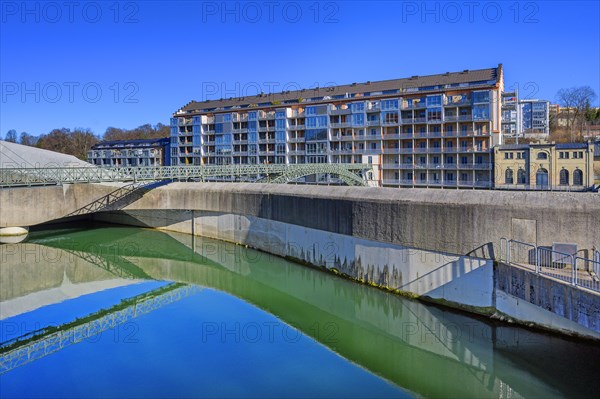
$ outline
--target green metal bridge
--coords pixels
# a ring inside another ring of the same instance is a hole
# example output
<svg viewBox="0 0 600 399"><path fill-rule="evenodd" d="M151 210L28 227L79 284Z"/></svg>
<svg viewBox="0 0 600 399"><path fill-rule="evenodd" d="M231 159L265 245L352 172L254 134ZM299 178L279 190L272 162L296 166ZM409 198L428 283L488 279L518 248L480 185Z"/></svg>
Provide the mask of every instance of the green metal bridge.
<svg viewBox="0 0 600 399"><path fill-rule="evenodd" d="M305 164L281 165L277 164L259 165L226 165L192 166L138 167L107 168L89 167L41 168L8 168L0 169L0 187L5 187L86 183L156 181L160 180L191 181L253 182L286 184L296 182L303 177L313 175L327 175L336 176L343 183L353 186L367 186L366 171L370 170L371 166L364 164L343 164Z"/></svg>

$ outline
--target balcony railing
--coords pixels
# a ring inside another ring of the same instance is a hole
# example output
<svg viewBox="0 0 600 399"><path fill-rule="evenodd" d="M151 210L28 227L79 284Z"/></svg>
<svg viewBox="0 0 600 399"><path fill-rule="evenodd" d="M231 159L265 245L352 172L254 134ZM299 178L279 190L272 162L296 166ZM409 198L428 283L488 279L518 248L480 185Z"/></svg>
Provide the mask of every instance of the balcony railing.
<svg viewBox="0 0 600 399"><path fill-rule="evenodd" d="M349 141L353 140L353 136L351 135L333 135L331 139L333 141Z"/></svg>
<svg viewBox="0 0 600 399"><path fill-rule="evenodd" d="M383 136L383 140L397 140L401 138L401 134L386 134Z"/></svg>
<svg viewBox="0 0 600 399"><path fill-rule="evenodd" d="M333 128L340 128L349 127L352 125L348 122L340 122L336 123L332 123L329 125Z"/></svg>
<svg viewBox="0 0 600 399"><path fill-rule="evenodd" d="M334 109L330 110L330 115L338 115L349 114L351 113L351 109L349 108L345 108L347 109Z"/></svg>
<svg viewBox="0 0 600 399"><path fill-rule="evenodd" d="M394 163L385 163L380 167L383 169L398 169L399 165L400 164Z"/></svg>
<svg viewBox="0 0 600 399"><path fill-rule="evenodd" d="M401 149L399 148L391 147L393 148L383 148L382 154L399 154Z"/></svg>

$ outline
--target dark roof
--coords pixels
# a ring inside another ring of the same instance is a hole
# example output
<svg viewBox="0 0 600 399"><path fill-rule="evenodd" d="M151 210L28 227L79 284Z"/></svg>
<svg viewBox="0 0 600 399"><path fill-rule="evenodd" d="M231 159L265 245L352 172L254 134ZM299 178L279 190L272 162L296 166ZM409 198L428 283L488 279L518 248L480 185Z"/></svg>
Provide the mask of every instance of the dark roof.
<svg viewBox="0 0 600 399"><path fill-rule="evenodd" d="M460 88L460 84L474 84L470 88L478 86L485 87L495 85L498 81L502 69L501 64L497 67L477 70L465 70L461 72L448 72L441 74L371 82L357 83L336 86L290 91L216 100L208 100L200 102L192 101L181 109L184 113L218 111L222 111L229 107L238 107L243 108L252 105L269 107L284 106L288 100L297 103L299 99L308 99L318 97L322 101L330 102L336 96L351 96L356 94L377 93L378 97L387 94L391 96L401 94L417 94L425 89L433 91L456 88ZM331 98L323 100L323 97Z"/></svg>
<svg viewBox="0 0 600 399"><path fill-rule="evenodd" d="M110 147L111 148L139 147L150 147L163 146L169 144L169 136L164 138L146 139L124 140L119 140L105 141L95 144L91 149L98 149Z"/></svg>
<svg viewBox="0 0 600 399"><path fill-rule="evenodd" d="M557 143L556 145L556 149L586 149L588 148L588 144L586 143Z"/></svg>
<svg viewBox="0 0 600 399"><path fill-rule="evenodd" d="M530 148L529 144L506 144L502 145L499 145L498 148L500 150L517 150L528 149Z"/></svg>

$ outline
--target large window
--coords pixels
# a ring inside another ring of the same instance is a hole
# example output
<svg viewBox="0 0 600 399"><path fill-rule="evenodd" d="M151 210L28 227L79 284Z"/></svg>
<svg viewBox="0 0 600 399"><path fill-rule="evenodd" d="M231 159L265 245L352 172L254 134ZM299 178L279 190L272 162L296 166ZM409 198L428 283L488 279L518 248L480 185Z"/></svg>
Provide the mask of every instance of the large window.
<svg viewBox="0 0 600 399"><path fill-rule="evenodd" d="M513 172L510 168L505 171L505 184L513 184Z"/></svg>
<svg viewBox="0 0 600 399"><path fill-rule="evenodd" d="M399 117L398 112L383 112L382 115L382 119L384 122L385 123L391 124L398 123Z"/></svg>
<svg viewBox="0 0 600 399"><path fill-rule="evenodd" d="M364 108L365 106L364 102L360 102L358 103L352 103L351 106L351 111L354 113L364 112Z"/></svg>
<svg viewBox="0 0 600 399"><path fill-rule="evenodd" d="M360 113L358 114L353 114L352 117L352 125L357 126L363 126L364 124L364 114L360 114Z"/></svg>
<svg viewBox="0 0 600 399"><path fill-rule="evenodd" d="M568 170L564 169L563 168L560 172L559 177L560 175L560 185L569 185L569 174Z"/></svg>
<svg viewBox="0 0 600 399"><path fill-rule="evenodd" d="M527 175L524 169L520 168L519 167L517 179L518 179L518 184L527 184Z"/></svg>
<svg viewBox="0 0 600 399"><path fill-rule="evenodd" d="M573 185L579 186L583 185L583 173L580 169L576 169L573 173Z"/></svg>
<svg viewBox="0 0 600 399"><path fill-rule="evenodd" d="M426 97L426 106L428 107L432 107L441 106L442 104L442 96L440 95L432 95Z"/></svg>
<svg viewBox="0 0 600 399"><path fill-rule="evenodd" d="M482 104L478 105L474 105L473 108L473 120L488 120L490 116L489 105L485 104Z"/></svg>
<svg viewBox="0 0 600 399"><path fill-rule="evenodd" d="M305 140L308 141L322 141L327 140L327 129L308 129L307 131L306 129Z"/></svg>
<svg viewBox="0 0 600 399"><path fill-rule="evenodd" d="M537 159L539 160L543 160L547 159L547 153L543 152L539 152L537 155Z"/></svg>
<svg viewBox="0 0 600 399"><path fill-rule="evenodd" d="M307 116L314 115L316 115L316 106L309 106L308 108L307 106L305 112Z"/></svg>
<svg viewBox="0 0 600 399"><path fill-rule="evenodd" d="M441 121L442 117L442 111L441 107L439 108L433 108L427 109L427 120L430 121Z"/></svg>
<svg viewBox="0 0 600 399"><path fill-rule="evenodd" d="M473 93L473 103L488 103L490 98L490 92L488 91L479 91Z"/></svg>
<svg viewBox="0 0 600 399"><path fill-rule="evenodd" d="M381 109L384 110L397 110L398 108L398 100L396 99L392 99L390 100L383 100L381 103Z"/></svg>

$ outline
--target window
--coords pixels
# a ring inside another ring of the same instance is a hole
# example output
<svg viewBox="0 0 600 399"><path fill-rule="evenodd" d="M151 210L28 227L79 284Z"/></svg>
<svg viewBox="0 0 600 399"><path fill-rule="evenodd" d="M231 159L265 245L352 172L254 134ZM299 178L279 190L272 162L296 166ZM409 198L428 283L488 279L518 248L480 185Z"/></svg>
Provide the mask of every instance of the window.
<svg viewBox="0 0 600 399"><path fill-rule="evenodd" d="M559 159L569 159L569 157L570 153L565 151L566 152L559 152ZM574 154L575 156L575 153Z"/></svg>
<svg viewBox="0 0 600 399"><path fill-rule="evenodd" d="M351 111L354 113L364 112L364 102L359 102L361 103L352 103L351 106Z"/></svg>
<svg viewBox="0 0 600 399"><path fill-rule="evenodd" d="M397 99L393 99L391 100L384 100L382 101L381 106L382 110L385 110L398 109L398 101Z"/></svg>
<svg viewBox="0 0 600 399"><path fill-rule="evenodd" d="M564 169L563 168L560 172L560 185L569 185L569 174L568 170Z"/></svg>
<svg viewBox="0 0 600 399"><path fill-rule="evenodd" d="M583 185L583 173L580 169L576 169L573 173L573 185L579 186Z"/></svg>
<svg viewBox="0 0 600 399"><path fill-rule="evenodd" d="M448 156L446 159L446 164L450 165L454 164L454 160L453 156Z"/></svg>
<svg viewBox="0 0 600 399"><path fill-rule="evenodd" d="M316 115L316 107L314 106L309 106L311 107L306 107L305 114L308 116Z"/></svg>
<svg viewBox="0 0 600 399"><path fill-rule="evenodd" d="M490 114L489 109L489 105L485 104L486 105L474 105L473 108L473 119L476 120L485 120L489 119Z"/></svg>
<svg viewBox="0 0 600 399"><path fill-rule="evenodd" d="M490 95L490 91L481 91L477 92L473 92L473 103L485 103L489 102Z"/></svg>
<svg viewBox="0 0 600 399"><path fill-rule="evenodd" d="M360 114L353 114L352 117L352 123L355 127L356 126L364 125L364 114L358 113Z"/></svg>
<svg viewBox="0 0 600 399"><path fill-rule="evenodd" d="M539 152L537 155L537 159L539 160L543 160L547 159L547 153L543 152Z"/></svg>
<svg viewBox="0 0 600 399"><path fill-rule="evenodd" d="M527 176L525 170L521 168L520 167L518 171L517 180L518 184L527 184Z"/></svg>
<svg viewBox="0 0 600 399"><path fill-rule="evenodd" d="M442 117L442 109L440 108L431 108L427 110L427 120L430 121L441 121Z"/></svg>
<svg viewBox="0 0 600 399"><path fill-rule="evenodd" d="M440 106L442 105L442 96L440 95L431 95L426 97L426 105L427 107Z"/></svg>
<svg viewBox="0 0 600 399"><path fill-rule="evenodd" d="M505 184L513 184L513 172L510 168L505 171Z"/></svg>

